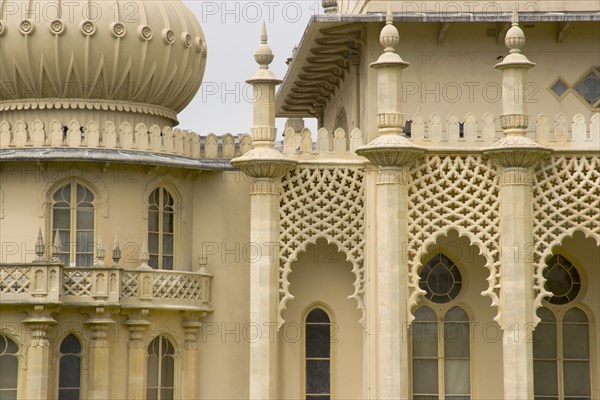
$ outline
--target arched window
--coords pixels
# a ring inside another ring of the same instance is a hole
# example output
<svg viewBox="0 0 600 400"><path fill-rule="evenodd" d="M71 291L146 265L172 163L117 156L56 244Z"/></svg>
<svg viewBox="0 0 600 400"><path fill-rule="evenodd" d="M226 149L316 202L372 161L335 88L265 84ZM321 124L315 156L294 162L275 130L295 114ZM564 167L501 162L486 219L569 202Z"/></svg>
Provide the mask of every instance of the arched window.
<svg viewBox="0 0 600 400"><path fill-rule="evenodd" d="M331 362L331 347L330 343L331 329L331 323L328 315L322 308L315 308L307 314L305 325L305 391L307 400L330 400L331 392L330 372Z"/></svg>
<svg viewBox="0 0 600 400"><path fill-rule="evenodd" d="M174 397L174 348L171 342L163 336L158 336L148 345L147 374L147 400L172 400Z"/></svg>
<svg viewBox="0 0 600 400"><path fill-rule="evenodd" d="M427 306L420 307L415 313L415 319L412 325L412 356L413 396L414 400L427 400L431 399L460 400L470 399L471 395L471 350L470 346L471 342L470 322L468 314L461 307L452 305L462 289L462 276L459 269L453 261L442 253L437 253L420 269L420 288L424 290L427 301L440 305L434 309Z"/></svg>
<svg viewBox="0 0 600 400"><path fill-rule="evenodd" d="M470 342L470 327L468 314L461 308L456 306L450 309L441 316L429 307L425 306L418 309L415 314L415 320L412 326L413 384L413 399L418 400L440 399L455 400L470 399Z"/></svg>
<svg viewBox="0 0 600 400"><path fill-rule="evenodd" d="M165 188L157 188L149 195L148 224L148 247L150 259L148 264L155 269L159 269L172 270L174 262L174 233L175 217L174 200L171 194Z"/></svg>
<svg viewBox="0 0 600 400"><path fill-rule="evenodd" d="M555 255L548 260L544 275L547 279L546 289L554 294L537 312L541 320L533 334L534 380L534 393L536 399L554 399L558 400L577 399L591 399L590 343L589 322L586 314L579 308L572 305L581 288L580 276L574 265L567 259L560 255Z"/></svg>
<svg viewBox="0 0 600 400"><path fill-rule="evenodd" d="M92 266L94 254L94 226L95 222L94 201L94 194L86 187L78 183L69 183L56 190L53 195L52 212L52 236L54 240L56 233L60 234L61 250L61 262L67 266Z"/></svg>
<svg viewBox="0 0 600 400"><path fill-rule="evenodd" d="M60 348L59 382L58 397L59 400L74 400L79 399L80 395L81 358L81 345L79 340L74 335L70 334L62 341Z"/></svg>
<svg viewBox="0 0 600 400"><path fill-rule="evenodd" d="M18 357L17 359L18 348L17 344L9 338L3 335L0 335L0 398L8 400L17 399L18 367Z"/></svg>

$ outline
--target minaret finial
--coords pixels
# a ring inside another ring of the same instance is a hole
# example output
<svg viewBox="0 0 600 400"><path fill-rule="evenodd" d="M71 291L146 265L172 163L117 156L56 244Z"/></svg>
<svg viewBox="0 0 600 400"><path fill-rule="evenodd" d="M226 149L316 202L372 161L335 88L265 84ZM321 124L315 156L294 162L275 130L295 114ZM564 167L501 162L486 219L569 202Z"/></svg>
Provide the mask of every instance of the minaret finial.
<svg viewBox="0 0 600 400"><path fill-rule="evenodd" d="M391 9L391 2L388 2L388 9L386 17L386 24L382 30L380 34L380 43L384 48L385 53L391 53L395 52L395 49L399 42L399 33L397 29L393 24L393 15Z"/></svg>
<svg viewBox="0 0 600 400"><path fill-rule="evenodd" d="M255 60L260 66L261 69L268 69L269 64L273 61L274 57L273 53L268 43L268 38L266 26L266 22L263 22L261 36L261 43L254 56Z"/></svg>
<svg viewBox="0 0 600 400"><path fill-rule="evenodd" d="M56 229L53 243L52 248L52 254L53 262L60 262L60 258L62 254L62 248L60 234L58 229Z"/></svg>
<svg viewBox="0 0 600 400"><path fill-rule="evenodd" d="M262 26L261 39L261 43L263 44L267 44L268 42L268 36L267 32L266 23L264 20Z"/></svg>
<svg viewBox="0 0 600 400"><path fill-rule="evenodd" d="M386 17L386 24L390 25L391 24L393 23L393 16L391 8L391 3L392 2L388 1L388 5Z"/></svg>
<svg viewBox="0 0 600 400"><path fill-rule="evenodd" d="M115 234L115 239L113 247L112 258L115 266L118 266L119 262L121 258L121 252L118 238L118 234Z"/></svg>
<svg viewBox="0 0 600 400"><path fill-rule="evenodd" d="M519 25L519 20L518 13L516 7L514 7L512 15L512 24L511 28L507 31L505 39L505 44L511 53L520 53L525 43L525 36L523 31Z"/></svg>

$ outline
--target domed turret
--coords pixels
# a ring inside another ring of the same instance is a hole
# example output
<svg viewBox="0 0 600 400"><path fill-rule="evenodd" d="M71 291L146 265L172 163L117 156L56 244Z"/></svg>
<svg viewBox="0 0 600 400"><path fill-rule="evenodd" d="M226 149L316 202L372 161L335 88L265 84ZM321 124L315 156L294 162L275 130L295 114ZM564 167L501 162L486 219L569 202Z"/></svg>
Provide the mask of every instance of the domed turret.
<svg viewBox="0 0 600 400"><path fill-rule="evenodd" d="M201 27L191 11L179 0L130 2L121 0L92 2L82 1L65 3L58 0L13 1L6 0L0 10L0 118L13 123L18 120L30 122L37 118L47 124L52 120L94 120L101 125L107 121L166 125L173 126L177 121L177 115L191 100L200 87L206 64L206 43Z"/></svg>

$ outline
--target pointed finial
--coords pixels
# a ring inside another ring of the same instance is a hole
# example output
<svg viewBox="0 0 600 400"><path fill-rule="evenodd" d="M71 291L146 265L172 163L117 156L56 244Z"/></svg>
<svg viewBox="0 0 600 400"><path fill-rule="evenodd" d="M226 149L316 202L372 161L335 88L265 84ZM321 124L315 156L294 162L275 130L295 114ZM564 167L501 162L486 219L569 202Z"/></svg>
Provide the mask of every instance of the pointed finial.
<svg viewBox="0 0 600 400"><path fill-rule="evenodd" d="M35 247L36 257L36 262L43 262L44 260L45 250L45 246L42 233L41 227L40 226L38 233L38 235Z"/></svg>
<svg viewBox="0 0 600 400"><path fill-rule="evenodd" d="M388 1L388 5L386 17L386 24L390 25L391 24L393 23L393 16L391 8L391 2Z"/></svg>
<svg viewBox="0 0 600 400"><path fill-rule="evenodd" d="M386 53L395 52L395 49L399 42L399 33L397 29L393 24L393 15L391 9L391 4L392 3L388 2L388 9L386 17L386 24L382 30L380 34L380 42L383 47Z"/></svg>
<svg viewBox="0 0 600 400"><path fill-rule="evenodd" d="M52 258L53 262L59 262L62 254L62 248L59 230L57 229L55 233L54 239L52 247Z"/></svg>
<svg viewBox="0 0 600 400"><path fill-rule="evenodd" d="M105 256L105 251L103 243L102 236L99 236L98 245L96 256L96 261L93 266L104 266L105 264L104 260Z"/></svg>
<svg viewBox="0 0 600 400"><path fill-rule="evenodd" d="M510 53L520 53L525 43L525 36L523 30L519 26L519 19L517 10L516 5L513 10L512 17L512 24L511 28L507 31L505 39L505 44L510 51Z"/></svg>
<svg viewBox="0 0 600 400"><path fill-rule="evenodd" d="M261 35L261 43L256 52L254 56L255 60L260 66L261 69L268 69L269 64L273 61L274 57L273 53L268 43L268 38L266 26L266 22L263 22L262 30Z"/></svg>
<svg viewBox="0 0 600 400"><path fill-rule="evenodd" d="M261 43L263 44L267 44L268 42L268 37L267 32L266 23L264 20L262 26L261 39Z"/></svg>
<svg viewBox="0 0 600 400"><path fill-rule="evenodd" d="M152 269L148 264L150 258L149 254L146 240L145 239L142 243L142 247L141 248L139 257L140 265L137 269Z"/></svg>
<svg viewBox="0 0 600 400"><path fill-rule="evenodd" d="M519 20L518 13L516 5L515 6L514 10L513 8L512 17L512 26L515 26L519 24Z"/></svg>
<svg viewBox="0 0 600 400"><path fill-rule="evenodd" d="M115 234L115 241L113 247L112 258L115 265L118 265L121 258L121 252L117 234Z"/></svg>

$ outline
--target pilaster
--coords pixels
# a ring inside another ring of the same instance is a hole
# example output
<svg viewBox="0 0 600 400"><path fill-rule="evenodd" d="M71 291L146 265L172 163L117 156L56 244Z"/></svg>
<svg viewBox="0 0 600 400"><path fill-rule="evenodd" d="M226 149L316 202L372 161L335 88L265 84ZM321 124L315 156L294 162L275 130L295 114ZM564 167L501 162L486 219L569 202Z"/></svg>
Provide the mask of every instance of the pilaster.
<svg viewBox="0 0 600 400"><path fill-rule="evenodd" d="M111 316L112 312L104 307L98 307L90 311L90 317L85 323L91 334L91 340L89 343L89 353L88 388L87 396L90 400L97 399L105 399L110 397L109 388L110 364L110 350L106 332L115 322Z"/></svg>
<svg viewBox="0 0 600 400"><path fill-rule="evenodd" d="M184 331L184 346L182 358L182 382L184 383L181 388L181 398L185 400L194 400L199 398L198 387L199 366L197 338L197 334L202 324L199 320L206 313L183 311L181 325Z"/></svg>
<svg viewBox="0 0 600 400"><path fill-rule="evenodd" d="M141 310L132 311L125 323L129 330L128 352L127 399L133 400L146 398L146 363L147 351L143 340L145 331L150 323L147 319L149 313L147 309L139 309Z"/></svg>
<svg viewBox="0 0 600 400"><path fill-rule="evenodd" d="M495 67L503 72L503 112L501 123L505 136L485 152L496 165L500 173L500 248L502 273L501 292L500 298L502 315L501 326L503 330L503 366L504 398L512 400L526 400L534 398L533 371L533 350L530 338L534 327L534 271L532 263L533 241L533 199L534 169L541 159L550 154L550 149L541 147L534 141L526 137L528 122L527 110L523 95L523 89L526 84L526 71L534 66L520 51L525 43L525 35L518 25L518 17L515 11L512 26L507 33L505 42L511 53Z"/></svg>
<svg viewBox="0 0 600 400"><path fill-rule="evenodd" d="M401 109L402 70L408 66L394 51L399 42L398 30L393 26L391 13L388 9L387 22L380 35L380 41L385 50L378 60L370 66L377 69L379 86L377 119L380 136L368 144L357 149L357 154L366 158L374 164L380 167L375 190L376 226L376 257L375 274L376 284L375 307L369 308L375 315L376 357L377 369L375 381L368 383L377 388L372 398L383 399L406 399L410 397L409 366L407 343L404 339L408 324L408 267L402 244L407 241L407 232L408 192L407 187L410 165L424 153L424 149L417 147L402 135L404 119ZM367 196L373 195L367 191Z"/></svg>
<svg viewBox="0 0 600 400"><path fill-rule="evenodd" d="M279 231L279 186L281 177L294 166L295 162L286 158L278 151L273 148L276 135L274 94L276 85L281 83L268 68L274 57L267 43L266 29L264 25L260 44L254 57L260 68L248 82L254 86L254 114L251 132L253 138L254 148L242 156L231 161L232 165L241 170L253 180L250 196L251 217L250 226L250 240L257 252L250 262L250 323L259 328L262 333L257 340L250 342L249 398L258 400L278 398L277 386L278 378L277 351L278 345L275 333L278 325L277 310L278 303Z"/></svg>
<svg viewBox="0 0 600 400"><path fill-rule="evenodd" d="M24 398L35 400L37 399L41 400L49 398L50 394L48 391L48 380L50 365L50 344L47 338L47 332L56 322L51 316L47 306L41 305L35 305L27 318L23 321L31 335L27 344L27 355L26 384Z"/></svg>

